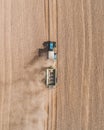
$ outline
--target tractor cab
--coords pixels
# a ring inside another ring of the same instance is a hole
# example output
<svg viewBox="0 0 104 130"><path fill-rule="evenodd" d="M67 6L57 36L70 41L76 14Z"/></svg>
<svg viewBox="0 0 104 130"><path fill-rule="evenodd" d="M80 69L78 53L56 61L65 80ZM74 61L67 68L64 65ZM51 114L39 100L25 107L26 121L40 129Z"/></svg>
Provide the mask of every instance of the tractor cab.
<svg viewBox="0 0 104 130"><path fill-rule="evenodd" d="M56 42L49 42L48 44L47 42L48 52L48 59L52 59L55 60L56 58Z"/></svg>

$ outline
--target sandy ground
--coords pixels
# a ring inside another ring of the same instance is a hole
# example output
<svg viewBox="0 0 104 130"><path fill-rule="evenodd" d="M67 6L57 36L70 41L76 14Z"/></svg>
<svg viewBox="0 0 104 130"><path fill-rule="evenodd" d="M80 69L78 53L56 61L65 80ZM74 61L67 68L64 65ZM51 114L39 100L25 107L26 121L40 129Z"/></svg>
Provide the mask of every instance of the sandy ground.
<svg viewBox="0 0 104 130"><path fill-rule="evenodd" d="M104 130L104 37L104 1L102 0L41 0L0 0L0 130L41 130ZM43 81L44 65L48 66L46 60L35 60L34 58L37 54L37 50L42 47L42 43L49 40L57 41L58 48L58 82L57 91L55 90L48 91L45 87ZM46 101L48 102L45 108L44 107Z"/></svg>

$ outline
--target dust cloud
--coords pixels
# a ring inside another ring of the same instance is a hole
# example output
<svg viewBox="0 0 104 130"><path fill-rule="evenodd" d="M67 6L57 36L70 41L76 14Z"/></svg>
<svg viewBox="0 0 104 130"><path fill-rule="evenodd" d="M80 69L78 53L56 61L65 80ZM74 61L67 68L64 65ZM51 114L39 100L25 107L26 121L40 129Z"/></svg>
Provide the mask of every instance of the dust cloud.
<svg viewBox="0 0 104 130"><path fill-rule="evenodd" d="M46 103L47 105L48 95L48 91L50 91L46 87L44 83L45 75L45 69L53 64L53 61L48 60L45 58L36 56L29 64L25 66L23 77L14 83L12 87L11 94L12 92L11 99L10 115L10 119L9 126L10 130L44 130L44 123L47 117L47 112L45 109Z"/></svg>

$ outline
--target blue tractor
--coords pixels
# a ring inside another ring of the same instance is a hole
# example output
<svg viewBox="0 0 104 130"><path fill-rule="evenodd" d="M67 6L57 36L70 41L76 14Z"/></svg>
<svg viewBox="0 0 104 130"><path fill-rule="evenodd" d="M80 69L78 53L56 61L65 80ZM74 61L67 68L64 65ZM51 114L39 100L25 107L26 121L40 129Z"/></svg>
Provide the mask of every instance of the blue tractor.
<svg viewBox="0 0 104 130"><path fill-rule="evenodd" d="M54 42L48 41L50 42L45 42L43 43L44 49L39 49L39 54L40 56L43 52L47 52L47 58L49 59L53 59L54 61L57 57L56 50L56 42Z"/></svg>

